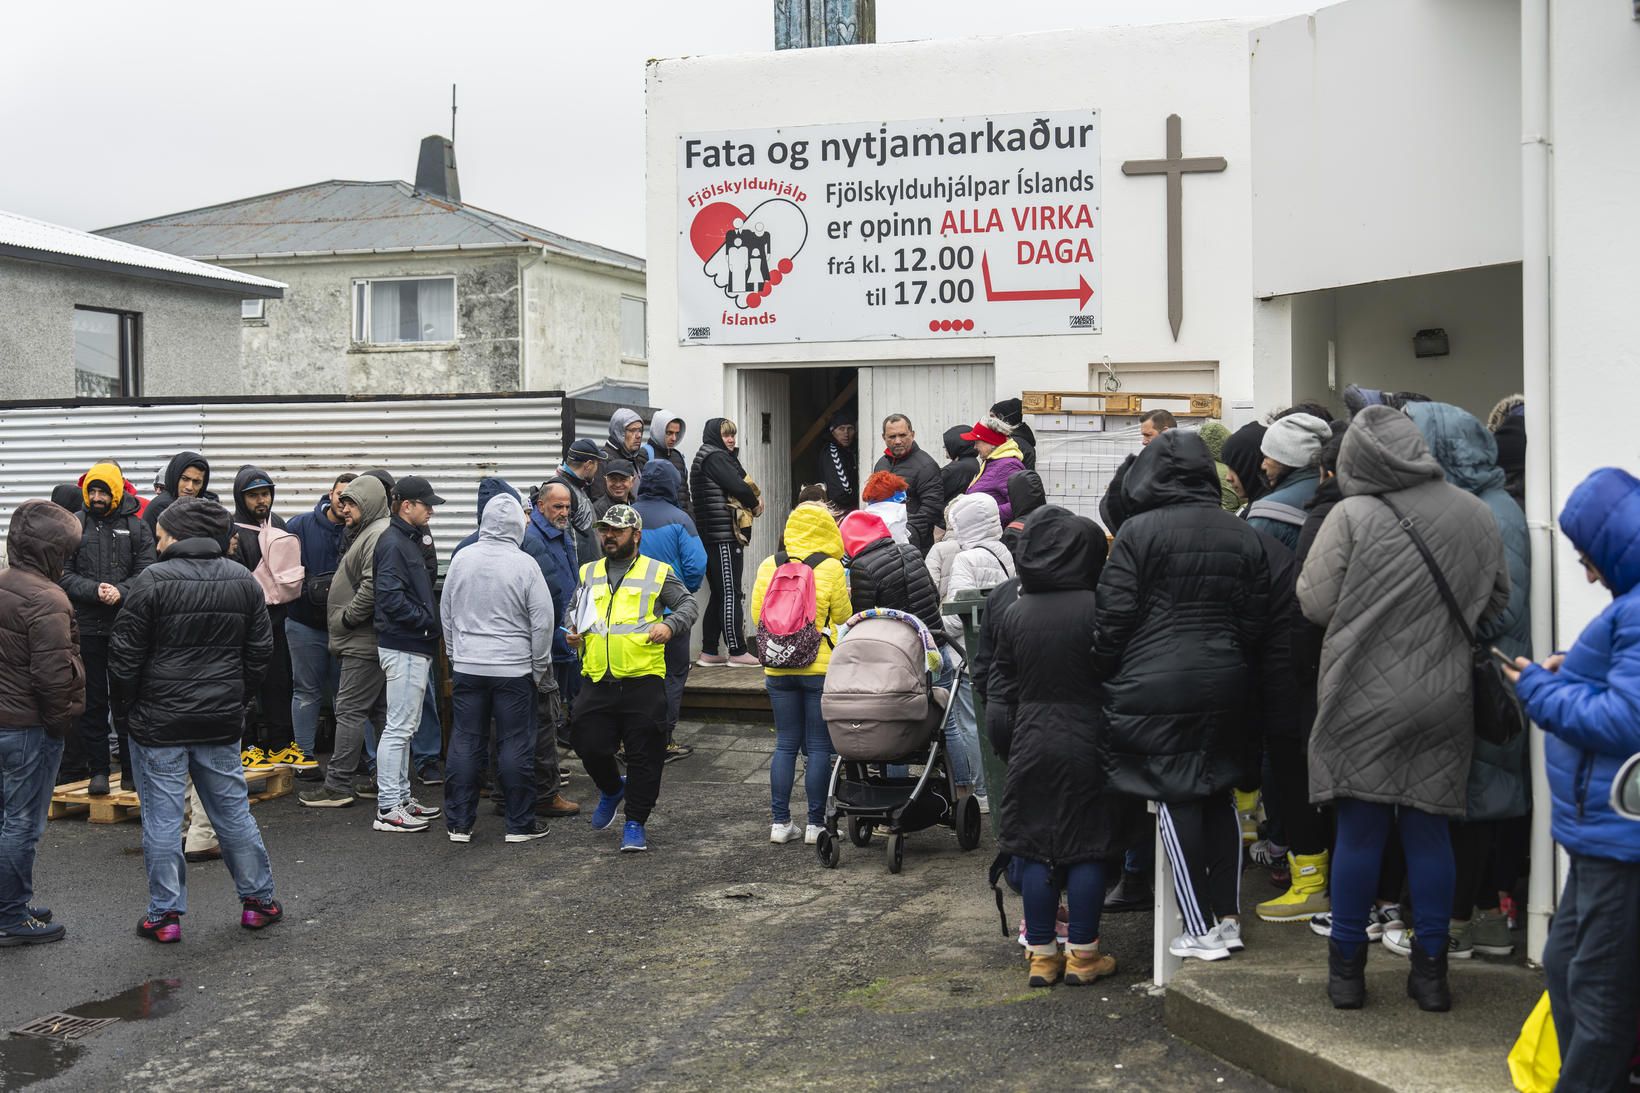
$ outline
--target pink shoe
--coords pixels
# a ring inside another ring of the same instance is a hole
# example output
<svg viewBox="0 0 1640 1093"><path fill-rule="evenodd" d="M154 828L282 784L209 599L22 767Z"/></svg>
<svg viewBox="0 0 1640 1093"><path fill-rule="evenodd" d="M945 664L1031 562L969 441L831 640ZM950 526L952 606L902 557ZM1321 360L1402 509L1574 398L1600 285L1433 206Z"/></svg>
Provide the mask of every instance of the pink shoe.
<svg viewBox="0 0 1640 1093"><path fill-rule="evenodd" d="M748 653L745 653L729 657L727 662L730 666L743 667L762 667L761 661L754 655Z"/></svg>
<svg viewBox="0 0 1640 1093"><path fill-rule="evenodd" d="M164 944L181 942L180 917L176 912L168 912L160 916L157 921L145 918L139 923L138 930L139 935Z"/></svg>
<svg viewBox="0 0 1640 1093"><path fill-rule="evenodd" d="M249 898L242 901L241 926L246 929L259 930L279 922L282 918L282 908L278 902L270 899L265 901Z"/></svg>
<svg viewBox="0 0 1640 1093"><path fill-rule="evenodd" d="M696 664L703 667L720 666L724 665L728 663L728 658L721 654L711 654L703 652L697 660Z"/></svg>

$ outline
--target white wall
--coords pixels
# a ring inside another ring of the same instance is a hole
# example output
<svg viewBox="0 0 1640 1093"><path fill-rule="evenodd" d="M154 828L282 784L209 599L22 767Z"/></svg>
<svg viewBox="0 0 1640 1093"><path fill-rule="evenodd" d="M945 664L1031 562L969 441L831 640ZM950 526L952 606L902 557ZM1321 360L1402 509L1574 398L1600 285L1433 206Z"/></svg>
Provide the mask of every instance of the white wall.
<svg viewBox="0 0 1640 1093"><path fill-rule="evenodd" d="M1086 390L1091 361L1219 360L1219 391L1228 398L1253 397L1249 137L1247 35L1251 23L1227 21L1154 27L1105 28L1000 38L908 43L652 62L648 74L648 237L651 401L680 410L694 425L734 404L725 377L725 364L953 360L950 340L711 347L677 345L676 275L679 238L676 137L684 132L1078 108L1101 110L1104 334L963 340L959 348L973 362L994 362L998 394L1045 388ZM1167 114L1182 115L1184 155L1224 155L1229 165L1224 173L1184 179L1184 325L1174 343L1167 320L1164 183L1156 177L1123 177L1122 161L1163 155Z"/></svg>
<svg viewBox="0 0 1640 1093"><path fill-rule="evenodd" d="M1636 261L1640 253L1640 68L1640 22L1630 17L1630 4L1556 0L1552 5L1553 270L1551 335L1554 511L1557 516L1567 494L1595 467L1614 464L1640 475L1640 434L1621 426L1610 428L1595 423L1620 423L1640 400L1640 339L1636 335L1637 297ZM1558 643L1563 648L1601 607L1607 594L1586 585L1571 549L1556 549Z"/></svg>
<svg viewBox="0 0 1640 1093"><path fill-rule="evenodd" d="M645 297L644 275L553 257L524 264L526 353L525 389L574 391L610 378L646 383L649 371L643 362L623 360L620 354L619 329L621 296Z"/></svg>
<svg viewBox="0 0 1640 1093"><path fill-rule="evenodd" d="M1352 0L1253 31L1251 72L1254 236L1253 289L1261 297L1508 262L1521 258L1519 158L1520 78L1518 4L1504 0ZM1594 1L1613 20L1626 18L1627 3Z"/></svg>

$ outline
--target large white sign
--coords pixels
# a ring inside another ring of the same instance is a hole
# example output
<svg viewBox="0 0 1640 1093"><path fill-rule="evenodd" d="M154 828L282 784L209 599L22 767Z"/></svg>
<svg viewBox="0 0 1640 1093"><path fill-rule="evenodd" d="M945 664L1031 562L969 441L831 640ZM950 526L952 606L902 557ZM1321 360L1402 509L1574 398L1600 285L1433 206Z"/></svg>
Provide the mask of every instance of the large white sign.
<svg viewBox="0 0 1640 1093"><path fill-rule="evenodd" d="M1097 333L1101 328L1099 113L1089 110L689 134L678 137L680 344L688 345Z"/></svg>

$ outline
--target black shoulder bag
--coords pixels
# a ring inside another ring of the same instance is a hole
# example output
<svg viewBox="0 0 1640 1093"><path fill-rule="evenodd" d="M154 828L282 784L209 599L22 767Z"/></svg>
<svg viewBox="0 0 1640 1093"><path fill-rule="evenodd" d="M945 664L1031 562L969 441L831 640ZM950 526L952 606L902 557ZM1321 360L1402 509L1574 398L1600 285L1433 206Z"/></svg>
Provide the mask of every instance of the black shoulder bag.
<svg viewBox="0 0 1640 1093"><path fill-rule="evenodd" d="M1460 607L1431 552L1412 524L1386 497L1380 496L1380 500L1389 508L1420 554L1447 608L1470 646L1475 733L1483 741L1497 745L1508 743L1525 730L1527 719L1514 687L1503 674L1501 667L1484 643L1480 643L1464 618Z"/></svg>

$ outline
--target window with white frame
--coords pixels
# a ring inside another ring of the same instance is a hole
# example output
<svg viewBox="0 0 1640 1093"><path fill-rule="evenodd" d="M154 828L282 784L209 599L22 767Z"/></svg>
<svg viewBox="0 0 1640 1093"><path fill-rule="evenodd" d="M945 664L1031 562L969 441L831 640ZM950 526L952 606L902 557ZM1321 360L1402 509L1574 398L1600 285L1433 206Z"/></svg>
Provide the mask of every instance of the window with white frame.
<svg viewBox="0 0 1640 1093"><path fill-rule="evenodd" d="M622 295L620 315L620 352L623 359L647 361L646 303L643 299Z"/></svg>
<svg viewBox="0 0 1640 1093"><path fill-rule="evenodd" d="M354 282L353 323L353 341L377 345L454 342L457 338L454 277L358 280Z"/></svg>
<svg viewBox="0 0 1640 1093"><path fill-rule="evenodd" d="M265 318L265 300L260 298L242 300L242 319L249 320L261 320Z"/></svg>

